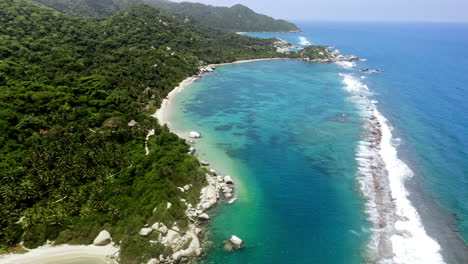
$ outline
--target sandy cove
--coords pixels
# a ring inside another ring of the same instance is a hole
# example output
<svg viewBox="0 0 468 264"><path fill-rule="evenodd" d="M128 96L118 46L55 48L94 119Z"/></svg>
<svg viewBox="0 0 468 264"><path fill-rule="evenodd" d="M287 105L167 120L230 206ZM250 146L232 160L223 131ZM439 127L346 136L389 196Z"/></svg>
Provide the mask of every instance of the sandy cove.
<svg viewBox="0 0 468 264"><path fill-rule="evenodd" d="M9 254L0 256L0 264L42 264L65 263L75 263L79 261L85 262L86 261L102 264L106 263L111 264L118 263L111 257L116 255L120 249L112 245L103 246L85 245L66 245L53 246L45 245L32 250L24 254Z"/></svg>
<svg viewBox="0 0 468 264"><path fill-rule="evenodd" d="M209 71L205 71L200 74L189 77L184 80L176 87L170 92L162 102L160 108L152 116L159 120L161 125L166 125L170 128L169 116L170 112L168 107L171 103L171 99L176 95L182 91L198 79L202 77L200 75ZM261 59L241 60L229 63L213 64L208 65L207 67L213 67L225 65L245 63L252 62L261 61L284 60L295 60L297 59L285 58L264 58L266 59ZM187 137L178 134L178 136L186 139ZM177 134L174 130L172 132Z"/></svg>

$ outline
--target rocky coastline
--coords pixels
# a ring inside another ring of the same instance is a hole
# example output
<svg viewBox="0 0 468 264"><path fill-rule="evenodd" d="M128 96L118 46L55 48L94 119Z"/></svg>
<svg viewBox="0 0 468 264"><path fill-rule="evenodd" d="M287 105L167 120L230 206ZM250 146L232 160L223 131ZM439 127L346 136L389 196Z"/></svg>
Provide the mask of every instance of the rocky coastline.
<svg viewBox="0 0 468 264"><path fill-rule="evenodd" d="M386 171L385 164L380 154L382 137L381 125L375 113L376 108L372 105L367 107L369 113L365 120L365 135L366 141L361 141L357 157L359 165L358 170L358 176L361 186L361 190L367 201L366 210L369 215L373 230L369 248L371 252L368 255L372 263L393 263L393 252L391 238L396 232L394 226L397 219L396 206L391 194L388 172Z"/></svg>

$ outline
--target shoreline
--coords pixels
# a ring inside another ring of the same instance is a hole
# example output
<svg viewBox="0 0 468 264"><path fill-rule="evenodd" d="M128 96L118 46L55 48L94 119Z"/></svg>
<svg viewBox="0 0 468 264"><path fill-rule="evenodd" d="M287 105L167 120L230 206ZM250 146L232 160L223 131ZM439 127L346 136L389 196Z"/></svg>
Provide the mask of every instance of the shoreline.
<svg viewBox="0 0 468 264"><path fill-rule="evenodd" d="M105 246L85 245L72 245L65 244L56 246L50 245L46 245L33 249L32 249L25 253L19 254L12 253L0 255L0 264L28 264L33 263L37 264L60 263L66 264L67 263L75 263L78 261L88 261L93 263L112 264L119 263L114 259L118 256L119 248L110 244Z"/></svg>

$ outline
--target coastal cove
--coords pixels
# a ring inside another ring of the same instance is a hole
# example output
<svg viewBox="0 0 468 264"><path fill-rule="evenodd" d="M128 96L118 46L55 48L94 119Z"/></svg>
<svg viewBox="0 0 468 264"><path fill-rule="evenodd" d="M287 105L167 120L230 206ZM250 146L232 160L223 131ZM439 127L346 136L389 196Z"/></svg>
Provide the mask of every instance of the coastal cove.
<svg viewBox="0 0 468 264"><path fill-rule="evenodd" d="M365 227L366 217L362 211L363 203L355 189L354 172L346 170L346 163L354 163L353 137L358 139L360 129L357 112L353 103L346 101L346 94L342 87L342 81L336 78L340 68L333 64L321 64L290 60L276 60L224 65L183 89L176 89L163 110L164 118L171 130L186 138L190 130L200 131L203 138L195 140L196 156L202 160L208 160L213 168L220 173L232 175L236 183L237 199L235 203L218 206L208 213L215 216L208 225L208 239L213 242L212 249L207 251L206 263L235 263L248 260L257 263L278 263L286 261L298 261L307 258L324 263L333 263L339 258L356 263L362 262L369 232ZM226 253L221 243L234 234L245 240L246 248L238 252ZM311 117L311 123L303 127L302 117L307 120L303 107L310 109L322 109L322 114ZM288 110L290 102L286 99L279 105L269 104L267 98L291 98L297 107ZM324 91L328 91L325 101L314 106L308 105ZM283 68L287 70L278 79L267 76L265 72L275 72ZM316 251L303 251L300 245L305 243L318 246ZM335 152L326 149L338 138L341 143L334 147ZM289 241L289 245L283 250L279 249L282 239ZM343 133L336 135L331 131L339 127L344 127ZM316 152L306 148L310 145L315 145L321 149ZM347 112L346 122L340 122L340 115ZM327 163L313 162L314 158L319 158ZM262 150L270 151L270 155L261 155ZM334 167L333 160L339 161L338 167ZM354 204L342 203L354 199ZM308 138L300 135L307 132ZM323 247L333 249L324 251ZM268 118L270 112L275 113ZM276 150L271 146L279 146Z"/></svg>

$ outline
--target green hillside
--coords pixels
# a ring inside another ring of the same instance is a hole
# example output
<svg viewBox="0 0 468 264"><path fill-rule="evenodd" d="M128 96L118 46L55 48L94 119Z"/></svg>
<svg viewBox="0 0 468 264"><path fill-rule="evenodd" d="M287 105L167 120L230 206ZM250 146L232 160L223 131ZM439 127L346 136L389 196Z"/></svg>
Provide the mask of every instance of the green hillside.
<svg viewBox="0 0 468 264"><path fill-rule="evenodd" d="M277 20L267 16L256 13L247 7L242 5L236 5L232 7L217 7L203 4L186 2L179 3L163 0L34 0L61 12L71 15L85 17L109 16L133 6L143 3L145 3L183 17L187 17L188 21L195 20L204 25L217 29L234 32L286 32L300 30L297 26L285 20Z"/></svg>
<svg viewBox="0 0 468 264"><path fill-rule="evenodd" d="M204 171L194 157L187 154L188 145L148 115L154 112L168 92L185 78L196 73L201 64L208 63L229 62L234 60L278 56L272 44L274 40L262 40L214 30L195 23L185 24L177 19L149 6L140 5L105 19L71 17L26 0L1 0L0 5L0 237L0 248L6 250L21 241L31 248L41 245L47 240L54 240L58 243L89 244L101 229L111 231L114 241L121 241L121 257L124 263L131 260L141 261L164 252L164 247L151 244L137 233L142 226L158 221L185 228L188 223L184 213L186 208L180 198L196 205L204 180ZM157 132L149 141L150 154L145 156L144 139L150 128ZM181 193L176 187L193 183L189 192ZM153 212L154 207L163 208L168 201L172 204L171 208ZM126 124L134 120L138 123L135 127Z"/></svg>

